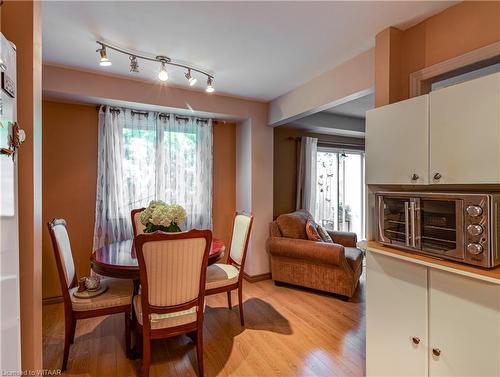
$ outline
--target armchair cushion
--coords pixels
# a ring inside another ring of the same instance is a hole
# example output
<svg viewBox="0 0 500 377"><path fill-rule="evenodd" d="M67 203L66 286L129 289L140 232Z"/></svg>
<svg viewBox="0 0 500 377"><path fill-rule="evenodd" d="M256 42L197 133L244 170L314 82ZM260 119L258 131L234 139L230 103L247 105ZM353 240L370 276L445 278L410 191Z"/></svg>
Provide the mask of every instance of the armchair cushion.
<svg viewBox="0 0 500 377"><path fill-rule="evenodd" d="M311 241L307 240L292 239L273 237L269 241L269 251L272 256L285 257L309 261L314 263L334 265L340 265L344 257L344 248L342 245Z"/></svg>
<svg viewBox="0 0 500 377"><path fill-rule="evenodd" d="M309 218L306 223L306 230L307 238L312 241L318 242L322 242L323 240L320 235L317 228L318 226L313 220L312 218Z"/></svg>
<svg viewBox="0 0 500 377"><path fill-rule="evenodd" d="M319 235L323 241L323 242L332 243L334 242L328 233L322 226L318 224L317 226L317 230Z"/></svg>

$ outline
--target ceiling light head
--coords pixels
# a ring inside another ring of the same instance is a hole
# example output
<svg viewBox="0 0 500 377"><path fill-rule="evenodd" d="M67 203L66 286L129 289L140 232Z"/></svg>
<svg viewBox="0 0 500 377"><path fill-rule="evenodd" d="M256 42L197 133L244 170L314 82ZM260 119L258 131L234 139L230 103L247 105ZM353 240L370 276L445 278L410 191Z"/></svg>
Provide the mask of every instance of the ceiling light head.
<svg viewBox="0 0 500 377"><path fill-rule="evenodd" d="M210 93L214 92L215 88L214 90L213 83L213 79L212 77L208 77L207 82L206 92Z"/></svg>
<svg viewBox="0 0 500 377"><path fill-rule="evenodd" d="M137 57L132 55L129 57L130 61L130 72L137 73L139 72L139 66L138 64Z"/></svg>
<svg viewBox="0 0 500 377"><path fill-rule="evenodd" d="M100 66L111 66L112 64L112 62L108 59L106 51L106 48L103 44L101 48L96 51L100 53L100 63L99 61Z"/></svg>
<svg viewBox="0 0 500 377"><path fill-rule="evenodd" d="M158 75L159 80L163 81L167 81L169 77L168 74L166 67L166 62L165 60L161 60L161 67L160 71Z"/></svg>
<svg viewBox="0 0 500 377"><path fill-rule="evenodd" d="M194 86L196 84L197 80L196 78L192 76L191 71L192 70L188 68L188 72L185 75L185 76L188 81L190 86Z"/></svg>

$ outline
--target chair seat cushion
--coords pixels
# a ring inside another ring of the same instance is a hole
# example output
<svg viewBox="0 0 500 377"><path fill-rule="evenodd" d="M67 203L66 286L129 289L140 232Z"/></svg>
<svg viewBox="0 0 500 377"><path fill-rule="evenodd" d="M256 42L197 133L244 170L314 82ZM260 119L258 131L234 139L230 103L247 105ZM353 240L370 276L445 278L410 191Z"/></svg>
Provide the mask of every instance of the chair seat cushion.
<svg viewBox="0 0 500 377"><path fill-rule="evenodd" d="M106 284L108 287L107 291L102 294L92 298L84 299L75 297L73 294L78 288L76 287L69 289L69 293L72 303L73 310L78 311L86 311L107 308L132 304L133 286L133 281L126 279L105 278L100 280L102 284Z"/></svg>
<svg viewBox="0 0 500 377"><path fill-rule="evenodd" d="M197 308L196 306L189 309L177 312L172 313L158 314L150 314L151 329L158 329L169 328L187 324L192 323L197 321ZM134 310L136 314L139 324L142 325L143 323L141 296L139 295L134 297L133 302Z"/></svg>
<svg viewBox="0 0 500 377"><path fill-rule="evenodd" d="M231 285L238 282L239 273L239 269L232 265L226 264L214 264L209 266L207 270L207 279L206 288L207 290L226 286Z"/></svg>
<svg viewBox="0 0 500 377"><path fill-rule="evenodd" d="M353 271L357 271L360 267L362 263L363 255L362 251L356 248L352 247L345 247L345 256L347 261L351 267Z"/></svg>

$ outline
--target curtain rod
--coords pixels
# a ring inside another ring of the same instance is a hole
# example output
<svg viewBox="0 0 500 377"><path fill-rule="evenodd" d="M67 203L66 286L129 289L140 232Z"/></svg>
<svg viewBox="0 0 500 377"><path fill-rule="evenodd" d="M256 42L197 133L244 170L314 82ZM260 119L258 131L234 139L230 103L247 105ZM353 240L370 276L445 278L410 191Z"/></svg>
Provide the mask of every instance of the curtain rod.
<svg viewBox="0 0 500 377"><path fill-rule="evenodd" d="M130 110L133 115L143 115L147 117L148 117L149 113L144 111L140 111L131 109L132 110ZM191 119L191 118L174 114L174 115L176 119L187 120ZM158 117L169 118L171 114L163 113L158 113ZM109 107L110 112L118 112L118 114L121 110L119 108L113 107ZM197 122L209 122L207 121L209 120L196 117L194 117ZM101 106L96 106L96 110L100 112ZM105 110L108 106L104 105L102 107Z"/></svg>
<svg viewBox="0 0 500 377"><path fill-rule="evenodd" d="M364 148L365 144L346 143L340 142L336 142L322 139L318 139L318 144L328 145L342 147L353 147ZM295 142L301 141L301 137L288 137L287 140L290 141L297 141Z"/></svg>

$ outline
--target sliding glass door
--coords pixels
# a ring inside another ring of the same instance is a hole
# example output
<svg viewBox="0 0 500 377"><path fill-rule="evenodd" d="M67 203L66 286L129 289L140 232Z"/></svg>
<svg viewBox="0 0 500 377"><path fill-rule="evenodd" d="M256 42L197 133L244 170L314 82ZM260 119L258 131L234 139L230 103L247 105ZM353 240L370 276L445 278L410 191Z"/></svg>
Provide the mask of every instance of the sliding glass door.
<svg viewBox="0 0 500 377"><path fill-rule="evenodd" d="M317 182L316 209L315 213L316 221L327 229L334 230L355 232L360 240L364 238L364 159L364 151L351 151L319 147L317 154Z"/></svg>

